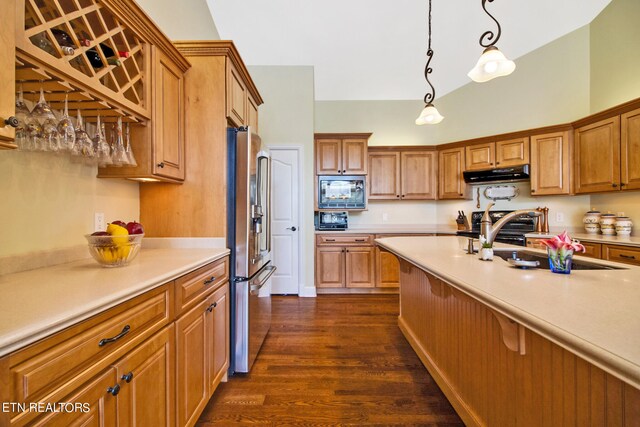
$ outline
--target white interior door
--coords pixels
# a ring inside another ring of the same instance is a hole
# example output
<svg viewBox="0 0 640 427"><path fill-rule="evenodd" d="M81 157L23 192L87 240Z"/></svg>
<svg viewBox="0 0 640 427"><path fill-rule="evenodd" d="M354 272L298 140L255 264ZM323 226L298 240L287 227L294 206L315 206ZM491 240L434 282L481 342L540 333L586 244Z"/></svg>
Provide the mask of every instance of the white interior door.
<svg viewBox="0 0 640 427"><path fill-rule="evenodd" d="M272 261L277 268L276 272L272 275L271 294L299 294L300 225L299 216L300 187L299 168L299 151L295 149L270 148L272 159Z"/></svg>

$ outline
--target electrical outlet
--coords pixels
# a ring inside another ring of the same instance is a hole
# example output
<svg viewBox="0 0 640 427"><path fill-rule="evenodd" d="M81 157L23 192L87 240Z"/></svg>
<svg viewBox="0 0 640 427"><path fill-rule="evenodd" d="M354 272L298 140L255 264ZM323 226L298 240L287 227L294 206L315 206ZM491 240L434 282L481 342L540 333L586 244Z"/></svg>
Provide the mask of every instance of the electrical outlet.
<svg viewBox="0 0 640 427"><path fill-rule="evenodd" d="M556 215L556 221L557 223L561 223L564 222L564 213L560 212L557 212Z"/></svg>
<svg viewBox="0 0 640 427"><path fill-rule="evenodd" d="M387 222L388 220L388 213L384 212L382 215L382 220L383 222Z"/></svg>
<svg viewBox="0 0 640 427"><path fill-rule="evenodd" d="M96 212L94 218L94 231L105 231L106 227L104 215L104 213L100 213Z"/></svg>

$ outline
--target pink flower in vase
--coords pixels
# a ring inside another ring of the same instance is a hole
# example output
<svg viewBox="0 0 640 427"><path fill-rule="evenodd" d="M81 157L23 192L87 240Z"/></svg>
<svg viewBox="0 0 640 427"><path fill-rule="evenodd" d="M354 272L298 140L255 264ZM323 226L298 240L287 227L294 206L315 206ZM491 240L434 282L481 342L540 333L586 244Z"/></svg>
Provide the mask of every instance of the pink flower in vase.
<svg viewBox="0 0 640 427"><path fill-rule="evenodd" d="M585 247L576 240L571 239L565 230L561 234L548 239L544 239L539 241L547 247L550 260L554 271L560 271L564 272L565 269L570 271L570 265L567 265L567 259L573 256L574 251L580 252L584 252L586 251Z"/></svg>

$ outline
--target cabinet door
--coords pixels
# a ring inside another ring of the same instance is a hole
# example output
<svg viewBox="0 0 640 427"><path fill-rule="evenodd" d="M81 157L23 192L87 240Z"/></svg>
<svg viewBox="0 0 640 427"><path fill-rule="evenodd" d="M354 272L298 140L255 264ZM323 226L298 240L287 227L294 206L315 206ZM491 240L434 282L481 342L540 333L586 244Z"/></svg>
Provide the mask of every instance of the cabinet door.
<svg viewBox="0 0 640 427"><path fill-rule="evenodd" d="M118 410L119 426L145 426L152 427L175 426L174 349L174 326L170 325L128 354L116 364L117 377L121 388L118 397Z"/></svg>
<svg viewBox="0 0 640 427"><path fill-rule="evenodd" d="M316 167L316 175L340 175L342 170L341 155L341 139L319 139L315 141Z"/></svg>
<svg viewBox="0 0 640 427"><path fill-rule="evenodd" d="M496 167L509 167L523 165L529 163L529 137L528 137L496 142Z"/></svg>
<svg viewBox="0 0 640 427"><path fill-rule="evenodd" d="M367 175L367 139L342 139L342 174L349 175Z"/></svg>
<svg viewBox="0 0 640 427"><path fill-rule="evenodd" d="M575 153L574 158L575 178L575 193L588 193L618 190L620 182L620 116L611 118L581 127L575 130Z"/></svg>
<svg viewBox="0 0 640 427"><path fill-rule="evenodd" d="M436 169L436 161L437 151L426 151L424 152L401 152L401 199L406 200L434 200L436 197L436 182L437 178Z"/></svg>
<svg viewBox="0 0 640 427"><path fill-rule="evenodd" d="M227 59L226 64L227 64L226 101L227 116L230 122L235 126L245 126L247 123L247 102L248 98L246 88L240 75L231 61Z"/></svg>
<svg viewBox="0 0 640 427"><path fill-rule="evenodd" d="M400 198L400 152L370 152L368 155L368 167L369 173L367 178L368 184L368 199L395 199Z"/></svg>
<svg viewBox="0 0 640 427"><path fill-rule="evenodd" d="M316 287L321 288L333 288L345 286L345 247L316 247Z"/></svg>
<svg viewBox="0 0 640 427"><path fill-rule="evenodd" d="M602 259L618 262L629 264L637 266L640 266L640 249L635 247L627 246L603 244L602 247Z"/></svg>
<svg viewBox="0 0 640 427"><path fill-rule="evenodd" d="M565 195L570 194L570 133L567 131L535 136L531 136L531 194L539 196L542 195Z"/></svg>
<svg viewBox="0 0 640 427"><path fill-rule="evenodd" d="M207 310L211 302L204 300L180 318L175 322L176 330L176 389L177 403L176 407L177 425L182 426L194 424L209 398L208 392L207 365L210 358L207 345L209 339L207 335L209 328L206 323L210 320Z"/></svg>
<svg viewBox="0 0 640 427"><path fill-rule="evenodd" d="M109 368L82 387L76 392L65 398L61 401L80 405L81 410L72 412L51 412L37 419L30 425L40 427L62 426L67 427L98 427L113 426L117 425L117 397L106 390L113 387L118 383L115 369Z"/></svg>
<svg viewBox="0 0 640 427"><path fill-rule="evenodd" d="M441 151L438 153L439 161L438 175L439 175L438 183L439 189L438 195L439 199L461 199L466 198L469 193L467 184L465 184L462 173L465 167L465 148L456 148Z"/></svg>
<svg viewBox="0 0 640 427"><path fill-rule="evenodd" d="M346 287L351 288L367 288L375 286L375 271L374 266L375 260L374 247L350 247L346 249L346 268L345 272L346 282Z"/></svg>
<svg viewBox="0 0 640 427"><path fill-rule="evenodd" d="M211 394L226 375L229 364L229 309L228 284L226 284L214 292L212 298L213 309L209 315L211 327L211 349L209 353L211 356L208 378L209 384L209 394Z"/></svg>
<svg viewBox="0 0 640 427"><path fill-rule="evenodd" d="M576 253L577 255L600 259L602 256L602 245L598 243L581 242L585 248L585 253L580 252Z"/></svg>
<svg viewBox="0 0 640 427"><path fill-rule="evenodd" d="M398 258L393 254L379 247L375 247L376 261L376 287L399 287L400 266Z"/></svg>
<svg viewBox="0 0 640 427"><path fill-rule="evenodd" d="M258 124L258 107L256 102L248 95L247 102L247 122L251 129L255 133L259 133Z"/></svg>
<svg viewBox="0 0 640 427"><path fill-rule="evenodd" d="M184 77L181 71L164 53L154 48L154 52L156 56L155 67L155 96L154 119L154 157L153 173L162 176L183 180L185 176L184 159Z"/></svg>
<svg viewBox="0 0 640 427"><path fill-rule="evenodd" d="M466 170L470 171L473 170L481 170L495 168L495 143L491 142L492 143L480 144L466 147Z"/></svg>
<svg viewBox="0 0 640 427"><path fill-rule="evenodd" d="M16 148L14 141L15 131L13 127L4 125L4 121L15 114L15 68L13 64L15 63L15 39L16 35L14 19L8 19L12 16L15 9L15 0L3 0L3 5L2 7L6 14L6 18L0 27L0 64L5 64L0 69L0 148Z"/></svg>
<svg viewBox="0 0 640 427"><path fill-rule="evenodd" d="M621 120L621 186L623 190L631 190L640 189L640 109L622 115Z"/></svg>

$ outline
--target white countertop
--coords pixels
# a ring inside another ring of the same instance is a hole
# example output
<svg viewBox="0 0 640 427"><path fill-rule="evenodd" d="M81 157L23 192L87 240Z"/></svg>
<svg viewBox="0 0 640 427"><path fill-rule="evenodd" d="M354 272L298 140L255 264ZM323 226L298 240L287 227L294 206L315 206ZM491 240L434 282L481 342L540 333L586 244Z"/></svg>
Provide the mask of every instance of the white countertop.
<svg viewBox="0 0 640 427"><path fill-rule="evenodd" d="M316 234L339 233L355 234L359 233L366 234L429 234L433 233L448 234L456 234L456 227L448 225L436 225L414 224L368 224L366 225L352 225L346 230L341 231L323 230L322 231L316 230Z"/></svg>
<svg viewBox="0 0 640 427"><path fill-rule="evenodd" d="M225 248L178 249L174 248L152 249L143 248L137 257L127 266L115 268L103 268L91 258L54 266L0 276L0 357L72 325L183 275L188 272L229 254L229 250Z"/></svg>
<svg viewBox="0 0 640 427"><path fill-rule="evenodd" d="M417 266L431 273L492 308L521 323L530 329L638 388L640 384L640 267L589 259L593 262L624 267L626 270L574 270L568 275L553 273L545 269L521 270L510 266L507 262L496 256L492 262L481 262L476 255L468 255L462 250L467 240L463 238L441 237L394 237L377 239L377 243ZM496 251L500 248L524 249L516 246L496 244Z"/></svg>
<svg viewBox="0 0 640 427"><path fill-rule="evenodd" d="M616 235L612 236L599 234L577 233L569 233L571 238L581 241L599 243L605 243L618 245L635 246L640 246L640 237L636 236L618 236ZM546 234L536 233L528 233L524 236L528 238L550 238L560 233L550 233Z"/></svg>

